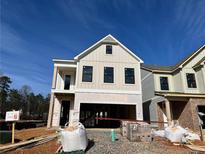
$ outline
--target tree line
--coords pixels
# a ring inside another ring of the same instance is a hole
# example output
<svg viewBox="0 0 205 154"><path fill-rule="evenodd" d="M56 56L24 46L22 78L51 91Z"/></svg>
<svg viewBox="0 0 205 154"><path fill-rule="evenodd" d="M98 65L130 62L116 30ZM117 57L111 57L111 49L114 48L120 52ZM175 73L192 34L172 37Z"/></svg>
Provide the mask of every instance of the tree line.
<svg viewBox="0 0 205 154"><path fill-rule="evenodd" d="M46 95L48 96L44 96L41 94L34 94L32 91L31 87L27 85L22 86L20 89L14 89L10 87L11 83L12 83L11 79L7 76L0 76L0 119L4 119L5 117L6 111L19 110L20 110L21 114L21 119L41 119L46 120L47 117L49 104L50 94Z"/></svg>

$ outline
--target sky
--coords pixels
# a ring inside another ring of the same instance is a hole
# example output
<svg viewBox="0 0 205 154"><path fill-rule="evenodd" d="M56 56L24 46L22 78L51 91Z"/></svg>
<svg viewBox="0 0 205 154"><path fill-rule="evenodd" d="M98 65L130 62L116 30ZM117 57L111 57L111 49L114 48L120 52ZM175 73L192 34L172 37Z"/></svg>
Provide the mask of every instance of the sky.
<svg viewBox="0 0 205 154"><path fill-rule="evenodd" d="M21 88L22 85L30 85L34 93L41 93L44 95L50 93L53 70L52 58L71 59L84 50L105 36L111 34L143 60L147 64L153 64L169 66L175 64L194 51L201 47L205 42L205 0L0 0L0 74L7 75L13 80L12 88Z"/></svg>

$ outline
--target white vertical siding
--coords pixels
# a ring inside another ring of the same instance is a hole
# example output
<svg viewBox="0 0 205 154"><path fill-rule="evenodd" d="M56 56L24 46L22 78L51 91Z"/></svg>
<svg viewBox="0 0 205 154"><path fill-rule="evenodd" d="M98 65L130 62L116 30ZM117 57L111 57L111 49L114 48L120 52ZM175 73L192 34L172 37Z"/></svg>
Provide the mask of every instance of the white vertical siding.
<svg viewBox="0 0 205 154"><path fill-rule="evenodd" d="M140 68L140 64L137 60L118 45L113 45L113 52L111 55L107 55L106 56L105 45L101 45L89 54L80 60L79 65L79 72L77 87L79 89L105 89L133 91L141 91ZM93 81L91 82L82 82L82 74L83 66L87 66L85 65L92 66L93 66ZM135 72L135 84L125 84L125 74L124 70L126 67L129 68L134 68ZM114 67L114 83L104 83L104 67Z"/></svg>

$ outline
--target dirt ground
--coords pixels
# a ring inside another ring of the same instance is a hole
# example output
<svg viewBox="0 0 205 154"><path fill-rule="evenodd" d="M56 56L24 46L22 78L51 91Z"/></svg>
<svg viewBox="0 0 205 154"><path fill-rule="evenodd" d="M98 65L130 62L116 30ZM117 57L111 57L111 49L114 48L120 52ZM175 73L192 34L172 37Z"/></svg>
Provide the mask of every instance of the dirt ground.
<svg viewBox="0 0 205 154"><path fill-rule="evenodd" d="M197 154L197 152L194 152L182 145L175 146L167 140L163 138L157 137L155 137L153 142L149 143L137 142L132 142L128 141L125 137L123 137L118 133L120 132L116 132L116 141L115 143L111 143L110 130L106 130L102 129L101 130L93 129L88 129L87 132L89 141L89 145L87 151L86 149L86 153L91 154L99 154L104 153L115 154L133 154L137 153L148 154L159 154L157 153L164 154L190 154ZM59 147L60 145L57 139L54 140L46 143L30 148L19 148L15 150L6 153L9 154L54 154ZM44 128L39 128L29 129L18 131L16 133L16 139L25 140L30 139L34 137L37 137L51 134L55 133L55 130L48 130L47 128L43 127Z"/></svg>
<svg viewBox="0 0 205 154"><path fill-rule="evenodd" d="M44 144L43 144L30 148L23 149L21 148L5 153L8 154L54 154L60 145L59 144L57 141L58 140L55 140L48 142Z"/></svg>
<svg viewBox="0 0 205 154"><path fill-rule="evenodd" d="M6 154L50 154L55 153L59 146L60 146L57 140L57 139L54 140L40 145L30 148L19 148L15 150L7 152ZM47 127L42 127L40 128L34 128L30 129L16 130L15 133L15 141L23 141L35 138L36 137L45 136L51 134L55 134L56 132L55 130L51 130L46 128Z"/></svg>
<svg viewBox="0 0 205 154"><path fill-rule="evenodd" d="M34 128L28 129L16 130L15 133L15 139L18 140L22 140L20 141L31 139L35 137L43 136L55 133L57 131L48 129L45 127L41 127L39 128Z"/></svg>

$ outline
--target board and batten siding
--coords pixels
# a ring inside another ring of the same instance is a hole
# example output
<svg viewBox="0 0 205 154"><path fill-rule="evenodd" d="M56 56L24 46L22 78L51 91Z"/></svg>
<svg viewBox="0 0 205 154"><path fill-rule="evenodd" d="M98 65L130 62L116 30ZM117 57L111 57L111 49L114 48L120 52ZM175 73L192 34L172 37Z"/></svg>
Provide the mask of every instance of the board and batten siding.
<svg viewBox="0 0 205 154"><path fill-rule="evenodd" d="M201 83L197 85L199 89L200 94L201 93L205 93L205 81L203 77L204 77L203 73L203 69L199 69L201 70L197 70L196 73L196 77L198 81L198 83Z"/></svg>
<svg viewBox="0 0 205 154"><path fill-rule="evenodd" d="M77 89L96 89L100 90L104 89L109 90L132 91L137 91L141 94L141 89L140 68L140 63L132 56L121 47L118 45L112 45L112 54L106 54L106 44L101 44L103 45L99 46L87 55L81 59L80 59L78 67L78 76ZM82 82L82 74L83 66L93 66L93 73L92 82ZM113 67L114 69L114 83L104 83L104 67ZM135 84L125 84L125 68L134 68L135 74Z"/></svg>
<svg viewBox="0 0 205 154"><path fill-rule="evenodd" d="M179 71L173 75L173 79L174 91L177 92L183 92L182 79L181 75L181 71Z"/></svg>

